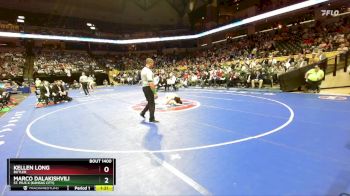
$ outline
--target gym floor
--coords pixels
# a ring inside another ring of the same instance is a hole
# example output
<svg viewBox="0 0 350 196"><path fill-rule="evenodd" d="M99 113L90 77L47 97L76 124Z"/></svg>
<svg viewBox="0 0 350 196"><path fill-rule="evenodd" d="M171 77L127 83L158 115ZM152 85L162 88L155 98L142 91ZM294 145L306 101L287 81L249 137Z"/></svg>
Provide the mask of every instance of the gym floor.
<svg viewBox="0 0 350 196"><path fill-rule="evenodd" d="M6 186L6 158L93 158L97 157L116 158L116 182L115 191L111 193L98 193L104 195L143 195L147 194L158 195L228 195L337 195L350 192L350 97L255 91L192 89L181 89L177 93L184 101L184 106L170 107L163 104L166 93L158 93L156 118L161 122L157 124L150 123L139 116L139 111L144 102L144 97L140 86L123 86L97 89L88 98L77 90L69 92L74 101L43 108L35 108L36 98L33 94L27 98L19 105L0 119L0 195L93 195L97 193L90 192L10 192Z"/></svg>

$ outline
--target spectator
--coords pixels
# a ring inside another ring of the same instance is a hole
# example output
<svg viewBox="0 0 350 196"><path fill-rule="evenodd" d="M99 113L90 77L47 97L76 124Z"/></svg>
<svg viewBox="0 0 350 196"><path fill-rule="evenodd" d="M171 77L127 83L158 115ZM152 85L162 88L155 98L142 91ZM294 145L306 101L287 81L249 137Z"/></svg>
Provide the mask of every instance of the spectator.
<svg viewBox="0 0 350 196"><path fill-rule="evenodd" d="M42 81L38 78L36 78L35 82L35 86L37 89L41 89L40 88L42 85Z"/></svg>
<svg viewBox="0 0 350 196"><path fill-rule="evenodd" d="M305 78L307 85L306 84L307 89L314 91L316 91L318 93L320 92L320 88L319 87L324 77L324 73L323 70L320 69L319 66L316 65L313 69L311 69L305 73Z"/></svg>
<svg viewBox="0 0 350 196"><path fill-rule="evenodd" d="M258 83L259 85L259 89L262 88L263 82L263 76L260 71L256 70L258 71L253 71L252 74L249 75L247 83L248 81L248 84L250 80L251 82L251 87L254 88L255 88L255 83Z"/></svg>
<svg viewBox="0 0 350 196"><path fill-rule="evenodd" d="M104 79L103 84L105 87L108 87L108 83L107 79Z"/></svg>

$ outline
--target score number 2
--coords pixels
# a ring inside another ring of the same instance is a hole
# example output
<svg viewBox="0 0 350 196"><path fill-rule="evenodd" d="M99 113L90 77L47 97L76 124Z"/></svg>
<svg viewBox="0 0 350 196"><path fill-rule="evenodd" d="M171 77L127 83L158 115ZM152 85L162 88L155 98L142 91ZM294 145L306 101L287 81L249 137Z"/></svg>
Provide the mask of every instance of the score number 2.
<svg viewBox="0 0 350 196"><path fill-rule="evenodd" d="M105 172L103 173L108 173L109 171L109 167L107 166L105 166L103 170ZM107 184L109 183L109 179L110 178L106 177L103 179L105 180L104 183Z"/></svg>

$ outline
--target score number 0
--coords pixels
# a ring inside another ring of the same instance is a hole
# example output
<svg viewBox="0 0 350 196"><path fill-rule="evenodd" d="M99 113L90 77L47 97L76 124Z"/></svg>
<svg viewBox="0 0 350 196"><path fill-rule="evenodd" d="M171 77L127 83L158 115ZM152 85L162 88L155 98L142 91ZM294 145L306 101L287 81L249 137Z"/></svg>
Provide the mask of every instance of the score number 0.
<svg viewBox="0 0 350 196"><path fill-rule="evenodd" d="M109 167L107 166L105 166L103 170L106 174L107 173L109 172ZM105 179L105 184L108 184L109 182L109 178L107 177L103 178Z"/></svg>

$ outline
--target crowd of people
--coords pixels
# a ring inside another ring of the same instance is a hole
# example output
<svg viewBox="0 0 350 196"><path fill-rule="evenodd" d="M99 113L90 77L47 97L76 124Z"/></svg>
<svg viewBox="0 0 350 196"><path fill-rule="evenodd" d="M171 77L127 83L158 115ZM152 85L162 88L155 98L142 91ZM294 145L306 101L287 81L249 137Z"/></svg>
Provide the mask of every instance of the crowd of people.
<svg viewBox="0 0 350 196"><path fill-rule="evenodd" d="M306 25L296 25L289 28L285 27L281 29L264 33L259 33L235 40L229 40L223 44L215 46L211 49L204 49L191 54L179 55L154 55L156 69L155 73L157 82L159 79L159 87L167 87L186 86L224 86L228 87L232 86L261 87L266 83L272 85L278 81L278 76L286 72L294 70L326 59L325 52L338 50L341 54L348 51L350 36L350 22L346 19L339 22L325 25L316 23L312 26ZM121 58L116 58L121 62L114 62L118 68L123 68L127 71L123 71L113 77L117 83L137 84L139 77L139 70L142 66L143 55L130 55L129 57ZM296 54L291 51L279 51L275 46L276 41L286 41L284 40L298 42L301 50ZM278 61L275 57L284 55L289 56L282 61ZM307 54L312 56L307 58Z"/></svg>
<svg viewBox="0 0 350 196"><path fill-rule="evenodd" d="M95 59L93 58L85 52L78 52L54 51L40 51L36 56L34 63L34 74L57 75L62 75L71 76L72 73L80 73L83 71L97 70L101 69L97 64Z"/></svg>
<svg viewBox="0 0 350 196"><path fill-rule="evenodd" d="M23 76L23 69L25 62L25 56L23 51L16 51L6 50L4 51L0 51L0 78L3 79L9 79L18 77Z"/></svg>
<svg viewBox="0 0 350 196"><path fill-rule="evenodd" d="M256 83L259 88L263 88L263 84L267 84L271 86L277 82L278 82L278 76L290 70L308 65L305 55L300 54L295 57L291 55L285 62L277 61L275 57L272 56L263 60L241 59L233 60L228 63L220 64L219 63L208 66L200 65L181 67L174 67L160 68L155 70L155 84L160 88L164 88L164 90L168 90L171 88L175 90L181 87L196 86L206 87L204 86L215 87L222 86L227 88L232 87L256 87ZM138 84L139 79L139 70L133 70L121 72L113 78L117 83L133 85L131 84ZM324 55L320 52L317 58L321 59Z"/></svg>

